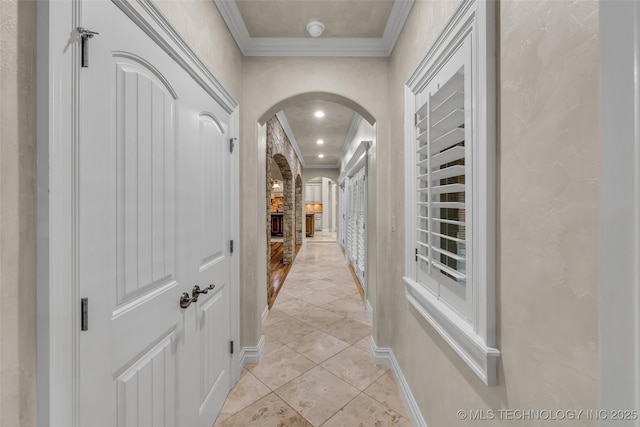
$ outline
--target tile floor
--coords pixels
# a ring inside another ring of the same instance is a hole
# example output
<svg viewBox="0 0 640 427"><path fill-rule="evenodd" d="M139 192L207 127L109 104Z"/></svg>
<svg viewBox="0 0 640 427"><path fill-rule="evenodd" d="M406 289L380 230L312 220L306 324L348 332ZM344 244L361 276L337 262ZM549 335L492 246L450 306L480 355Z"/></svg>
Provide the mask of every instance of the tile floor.
<svg viewBox="0 0 640 427"><path fill-rule="evenodd" d="M240 426L306 426L340 427L363 426L411 426L392 374L389 368L372 363L369 347L371 326L358 291L337 244L327 243L307 243L301 249L263 328L265 343L264 353L259 364L246 366L237 385L231 391L215 424L216 427Z"/></svg>

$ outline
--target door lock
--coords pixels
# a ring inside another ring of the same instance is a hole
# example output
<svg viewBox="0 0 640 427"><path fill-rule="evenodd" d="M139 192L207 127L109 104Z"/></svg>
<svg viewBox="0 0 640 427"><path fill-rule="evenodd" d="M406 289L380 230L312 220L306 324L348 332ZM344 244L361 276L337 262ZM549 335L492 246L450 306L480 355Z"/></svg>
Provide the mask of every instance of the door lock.
<svg viewBox="0 0 640 427"><path fill-rule="evenodd" d="M180 308L186 309L192 303L198 301L199 294L207 294L209 290L213 290L216 286L213 284L211 284L203 289L202 289L197 285L195 285L192 291L191 297L187 292L182 293L180 300Z"/></svg>

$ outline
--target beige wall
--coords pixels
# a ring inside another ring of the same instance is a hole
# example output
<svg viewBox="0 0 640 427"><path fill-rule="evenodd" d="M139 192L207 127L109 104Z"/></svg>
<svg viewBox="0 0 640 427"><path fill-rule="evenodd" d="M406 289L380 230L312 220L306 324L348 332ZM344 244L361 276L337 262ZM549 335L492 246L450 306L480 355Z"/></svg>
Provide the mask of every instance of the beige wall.
<svg viewBox="0 0 640 427"><path fill-rule="evenodd" d="M195 53L196 53L217 79L239 104L242 96L241 76L242 55L219 12L213 0L154 0L154 1Z"/></svg>
<svg viewBox="0 0 640 427"><path fill-rule="evenodd" d="M35 183L36 105L35 98L36 76L35 60L36 56L36 38L33 30L36 26L36 1L0 1L0 209L0 427L35 426L36 368L36 296Z"/></svg>
<svg viewBox="0 0 640 427"><path fill-rule="evenodd" d="M378 304L375 308L375 338L379 346L392 348L429 427L471 425L456 418L457 409L577 409L598 407L599 362L598 351L599 95L598 4L594 1L563 2L510 0L499 3L498 182L498 262L497 266L498 346L503 353L499 362L499 386L487 387L415 310L408 308L401 278L404 261L399 257L378 259ZM388 197L379 212L379 221L388 224L393 214L403 224L403 86L456 8L456 1L417 1L391 58L389 91L392 144L378 143L379 190ZM379 239L381 247L389 244L388 254L404 253L403 225L397 234L383 228ZM485 425L501 425L498 419ZM596 425L583 421L579 425Z"/></svg>
<svg viewBox="0 0 640 427"><path fill-rule="evenodd" d="M264 144L259 136L260 127L257 120L275 105L294 96L310 92L321 92L341 95L360 105L376 118L380 139L389 132L386 97L388 60L384 58L271 58L248 57L243 61L243 89L240 150L242 167L241 176L242 199L241 206L241 261L245 275L241 284L241 293L253 299L240 302L243 316L254 316L251 321L255 328L242 330L242 346L256 346L261 334L260 316L266 305L266 295L263 291L266 268L266 258L262 249L267 243L263 232L264 196ZM376 199L376 149L373 145L369 155L370 175L369 217L375 225ZM369 264L375 268L375 257L376 233L372 233L368 243L370 250ZM375 286L375 272L371 271L370 288ZM371 88L379 88L374 92Z"/></svg>

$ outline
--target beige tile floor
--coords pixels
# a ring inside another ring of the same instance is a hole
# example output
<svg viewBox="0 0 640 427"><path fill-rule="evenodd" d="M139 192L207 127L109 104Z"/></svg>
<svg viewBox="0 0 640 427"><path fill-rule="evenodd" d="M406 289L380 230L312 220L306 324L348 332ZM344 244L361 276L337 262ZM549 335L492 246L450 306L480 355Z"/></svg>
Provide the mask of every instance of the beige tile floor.
<svg viewBox="0 0 640 427"><path fill-rule="evenodd" d="M246 366L237 385L231 391L215 424L220 427L235 426L306 426L340 427L363 426L411 426L391 371L387 367L373 364L369 349L371 326L358 291L337 244L327 243L307 243L301 249L264 326L265 346L260 364Z"/></svg>

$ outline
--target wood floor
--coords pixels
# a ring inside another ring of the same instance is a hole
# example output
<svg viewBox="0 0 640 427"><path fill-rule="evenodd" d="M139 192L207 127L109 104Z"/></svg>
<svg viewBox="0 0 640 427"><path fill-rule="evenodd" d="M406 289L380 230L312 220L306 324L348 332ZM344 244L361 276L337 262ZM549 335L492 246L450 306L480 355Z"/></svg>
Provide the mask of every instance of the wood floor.
<svg viewBox="0 0 640 427"><path fill-rule="evenodd" d="M269 297L268 306L271 308L276 299L279 292L293 264L283 264L284 250L284 242L271 242L271 275L268 293ZM302 245L296 245L295 250L295 254L297 255Z"/></svg>

